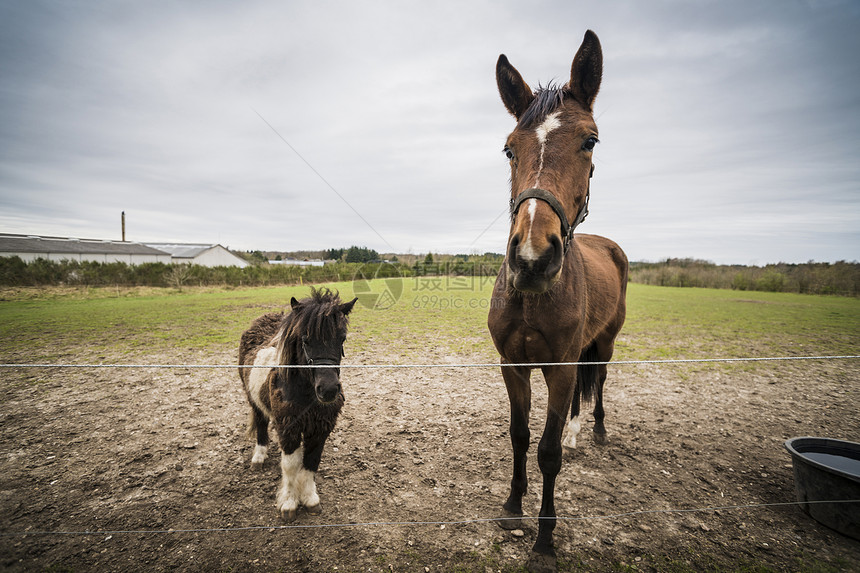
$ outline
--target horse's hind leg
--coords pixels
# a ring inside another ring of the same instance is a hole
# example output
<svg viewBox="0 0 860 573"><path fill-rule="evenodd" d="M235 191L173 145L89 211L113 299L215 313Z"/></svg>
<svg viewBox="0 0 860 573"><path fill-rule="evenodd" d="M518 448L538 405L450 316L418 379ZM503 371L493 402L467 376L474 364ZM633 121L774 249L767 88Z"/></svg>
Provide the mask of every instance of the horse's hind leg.
<svg viewBox="0 0 860 573"><path fill-rule="evenodd" d="M568 453L572 453L576 447L578 434L581 432L580 411L580 403L581 393L579 383L575 388L571 406L571 417L567 424L564 437L562 442L563 450Z"/></svg>
<svg viewBox="0 0 860 573"><path fill-rule="evenodd" d="M607 376L607 364L602 364L598 366L598 375L594 392L595 402L593 413L595 422L594 427L594 438L596 443L602 444L606 442L606 429L604 423L605 414L603 402L603 394L604 386ZM614 338L607 339L596 341L597 358L601 362L606 362L610 361L614 350Z"/></svg>
<svg viewBox="0 0 860 573"><path fill-rule="evenodd" d="M607 365L599 365L599 376L597 386L595 390L595 404L593 412L595 422L593 430L595 442L601 444L606 443L606 431L604 423L605 413L603 405L603 391L604 385L607 375Z"/></svg>
<svg viewBox="0 0 860 573"><path fill-rule="evenodd" d="M249 427L249 433L252 433L256 439L256 443L250 466L252 470L259 470L263 467L267 454L269 439L268 431L269 419L258 407L252 404L251 420Z"/></svg>

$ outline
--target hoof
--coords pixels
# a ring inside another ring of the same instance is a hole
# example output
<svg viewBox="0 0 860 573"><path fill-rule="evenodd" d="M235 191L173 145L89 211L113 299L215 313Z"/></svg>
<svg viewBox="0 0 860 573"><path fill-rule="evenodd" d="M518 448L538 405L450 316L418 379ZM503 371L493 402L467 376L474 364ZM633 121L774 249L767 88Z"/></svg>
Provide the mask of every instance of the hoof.
<svg viewBox="0 0 860 573"><path fill-rule="evenodd" d="M544 554L535 552L533 550L527 564L527 570L531 573L557 573L557 560L555 555Z"/></svg>
<svg viewBox="0 0 860 573"><path fill-rule="evenodd" d="M287 523L291 523L295 521L297 517L297 509L285 509L280 511L281 520Z"/></svg>
<svg viewBox="0 0 860 573"><path fill-rule="evenodd" d="M593 431L594 443L602 445L608 443L607 433L605 428L602 423L598 425L596 424Z"/></svg>
<svg viewBox="0 0 860 573"><path fill-rule="evenodd" d="M505 510L502 516L497 522L500 527L505 530L511 530L522 529L523 525L522 514L514 514Z"/></svg>
<svg viewBox="0 0 860 573"><path fill-rule="evenodd" d="M250 465L250 469L253 471L261 471L263 468L264 462L252 462Z"/></svg>
<svg viewBox="0 0 860 573"><path fill-rule="evenodd" d="M322 513L321 504L317 503L319 504L317 504L313 506L308 506L305 508L308 514L314 515L318 515Z"/></svg>
<svg viewBox="0 0 860 573"><path fill-rule="evenodd" d="M574 456L576 452L576 451L575 447L572 447L564 445L562 447L562 455L569 458Z"/></svg>

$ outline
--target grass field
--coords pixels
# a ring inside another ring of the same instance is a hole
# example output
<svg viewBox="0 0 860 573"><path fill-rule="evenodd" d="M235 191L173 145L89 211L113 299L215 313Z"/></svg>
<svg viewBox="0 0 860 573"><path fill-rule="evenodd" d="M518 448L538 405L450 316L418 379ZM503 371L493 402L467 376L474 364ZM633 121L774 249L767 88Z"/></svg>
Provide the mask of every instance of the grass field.
<svg viewBox="0 0 860 573"><path fill-rule="evenodd" d="M233 348L250 321L264 312L288 308L290 297L306 297L308 286L270 288L185 290L153 289L118 291L111 289L28 291L7 294L0 304L0 335L5 360L86 362L107 354L125 356L130 360L145 362L151 352L188 351L220 351ZM758 293L723 290L659 287L630 284L628 290L628 316L614 355L617 360L847 354L857 354L860 337L860 299L776 293ZM371 308L364 297L353 314L348 351L388 348L392 362L428 362L423 351L430 345L446 344L435 353L491 361L497 359L485 323L493 284L487 279L470 279L471 283L452 283L446 278L401 279L396 303L385 309ZM329 284L346 300L354 295L352 282ZM381 293L386 285L379 281L370 282L371 293ZM82 343L86 355L69 355L73 347L79 353Z"/></svg>

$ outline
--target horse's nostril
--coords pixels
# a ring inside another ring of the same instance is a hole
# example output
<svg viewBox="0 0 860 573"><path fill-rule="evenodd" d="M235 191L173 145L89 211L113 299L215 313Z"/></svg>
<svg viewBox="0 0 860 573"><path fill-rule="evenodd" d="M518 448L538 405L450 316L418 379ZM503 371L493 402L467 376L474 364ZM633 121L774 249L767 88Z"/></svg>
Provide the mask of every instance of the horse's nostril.
<svg viewBox="0 0 860 573"><path fill-rule="evenodd" d="M518 235L514 235L511 239L508 251L508 263L511 268L515 268L517 260L517 253L520 240Z"/></svg>

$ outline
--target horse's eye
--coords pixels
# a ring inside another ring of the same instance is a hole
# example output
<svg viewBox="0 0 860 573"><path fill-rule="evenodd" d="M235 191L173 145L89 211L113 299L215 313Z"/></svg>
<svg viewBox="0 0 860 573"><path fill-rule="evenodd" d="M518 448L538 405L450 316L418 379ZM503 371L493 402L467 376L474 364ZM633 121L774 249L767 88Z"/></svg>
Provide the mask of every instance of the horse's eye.
<svg viewBox="0 0 860 573"><path fill-rule="evenodd" d="M583 144L582 149L586 151L592 151L596 145L599 141L596 137L592 136L588 137Z"/></svg>
<svg viewBox="0 0 860 573"><path fill-rule="evenodd" d="M503 150L508 160L513 160L514 156L513 152L509 147L505 147Z"/></svg>

